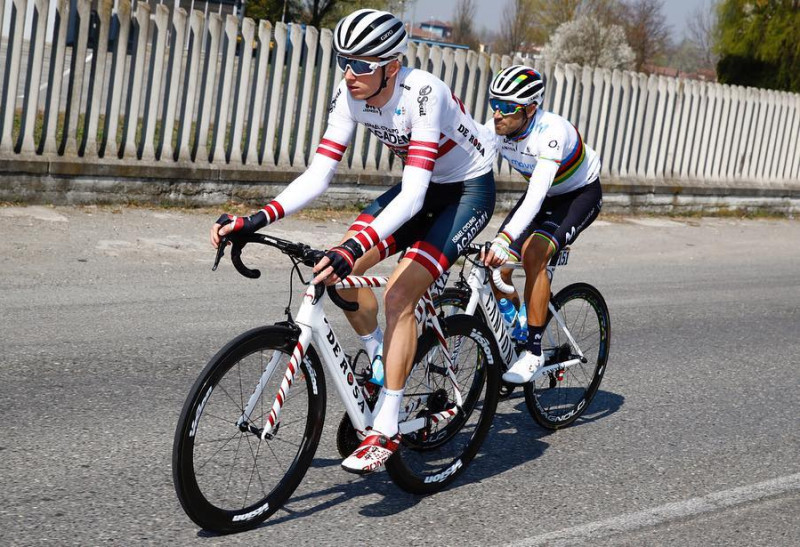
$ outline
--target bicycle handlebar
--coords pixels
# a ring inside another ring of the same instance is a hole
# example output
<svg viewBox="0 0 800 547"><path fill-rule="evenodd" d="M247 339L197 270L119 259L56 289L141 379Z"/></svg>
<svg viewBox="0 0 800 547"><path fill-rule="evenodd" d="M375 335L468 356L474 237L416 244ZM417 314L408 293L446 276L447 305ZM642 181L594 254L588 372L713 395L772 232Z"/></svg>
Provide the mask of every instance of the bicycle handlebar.
<svg viewBox="0 0 800 547"><path fill-rule="evenodd" d="M230 234L221 238L217 251L212 271L216 271L228 242L232 244L231 253L231 260L236 270L245 277L255 280L261 276L260 270L248 268L242 261L241 252L245 245L249 243L258 243L276 248L285 254L297 260L308 267L313 267L319 260L325 256L324 251L314 249L305 244L292 242L287 240L268 235L255 233L242 236ZM327 287L327 292L333 303L345 311L353 312L358 310L359 306L357 302L350 302L341 297L335 287L332 285Z"/></svg>
<svg viewBox="0 0 800 547"><path fill-rule="evenodd" d="M502 270L499 268L493 269L492 278L493 282L496 288L501 292L508 294L513 294L515 291L515 287L510 284L506 284L502 278L501 275Z"/></svg>

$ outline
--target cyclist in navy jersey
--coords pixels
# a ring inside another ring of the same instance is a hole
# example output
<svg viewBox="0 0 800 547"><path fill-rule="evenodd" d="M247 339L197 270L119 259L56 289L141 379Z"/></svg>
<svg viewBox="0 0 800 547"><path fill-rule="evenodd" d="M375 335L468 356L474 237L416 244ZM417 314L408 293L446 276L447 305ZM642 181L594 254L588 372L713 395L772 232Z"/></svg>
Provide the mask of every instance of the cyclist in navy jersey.
<svg viewBox="0 0 800 547"><path fill-rule="evenodd" d="M524 297L527 305L528 338L525 351L503 376L504 381L517 384L528 383L543 364L541 340L546 319L550 294L550 281L546 267L557 252L575 239L598 215L602 206L602 193L599 180L600 162L598 155L584 143L577 129L564 118L540 108L544 92L544 80L536 69L516 64L502 70L494 77L490 87L490 105L494 115L486 126L495 131L498 151L528 182L527 190L506 218L484 259L486 265L497 267L509 260L522 260L526 276ZM512 269L505 269L502 274L506 283L510 282Z"/></svg>
<svg viewBox="0 0 800 547"><path fill-rule="evenodd" d="M400 57L406 51L407 37L403 23L390 13L363 8L342 19L334 30L334 47L344 76L331 101L327 128L308 169L265 207L249 217L222 216L211 229L211 242L216 248L221 236L234 232L252 232L298 210L326 190L359 122L404 162L402 181L379 197L359 215L339 245L326 252L326 256L315 267L315 283L332 284L352 273L361 273L391 253L407 251L390 277L384 296L386 330L383 353L385 381L378 400L375 422L356 451L341 464L348 471L365 474L381 466L399 446L398 416L404 388L416 352L417 329L413 309L430 284L444 272L487 223L494 210L495 189L492 165L495 152L494 143L471 117L462 103L441 80L427 72L401 66ZM382 335L377 323L377 303L371 291L362 289L357 295L360 311L346 315L364 342L372 360Z"/></svg>

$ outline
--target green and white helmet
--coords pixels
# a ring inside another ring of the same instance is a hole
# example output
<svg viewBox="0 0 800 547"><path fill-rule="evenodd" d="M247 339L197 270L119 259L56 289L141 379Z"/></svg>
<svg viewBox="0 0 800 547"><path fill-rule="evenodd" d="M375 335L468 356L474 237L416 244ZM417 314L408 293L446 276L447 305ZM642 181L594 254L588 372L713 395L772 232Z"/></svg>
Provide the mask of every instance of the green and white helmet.
<svg viewBox="0 0 800 547"><path fill-rule="evenodd" d="M534 103L541 105L545 88L543 76L533 68L522 65L513 65L498 72L491 83L489 91L490 97L527 106Z"/></svg>

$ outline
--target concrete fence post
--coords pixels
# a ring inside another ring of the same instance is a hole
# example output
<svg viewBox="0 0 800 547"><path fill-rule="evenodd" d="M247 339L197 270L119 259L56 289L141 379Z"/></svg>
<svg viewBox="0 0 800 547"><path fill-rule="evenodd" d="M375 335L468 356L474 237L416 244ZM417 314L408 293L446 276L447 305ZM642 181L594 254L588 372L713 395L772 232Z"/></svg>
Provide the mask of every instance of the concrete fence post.
<svg viewBox="0 0 800 547"><path fill-rule="evenodd" d="M439 46L432 46L430 52L430 72L435 76L441 80L444 80L443 73L443 48Z"/></svg>
<svg viewBox="0 0 800 547"><path fill-rule="evenodd" d="M767 119L771 113L770 96L769 91L760 89L756 91L758 96L757 102L758 110L755 114L755 140L751 142L752 146L748 164L748 170L746 176L748 180L758 180L762 159L763 142L766 137L766 133Z"/></svg>
<svg viewBox="0 0 800 547"><path fill-rule="evenodd" d="M319 31L313 27L306 27L304 38L304 59L301 59L302 73L303 78L299 95L299 106L297 110L297 122L292 126L296 128L294 135L294 148L290 156L292 165L296 167L306 167L306 152L311 153L308 141L309 129L308 125L311 114L313 87L313 80L316 69L317 49L319 38Z"/></svg>
<svg viewBox="0 0 800 547"><path fill-rule="evenodd" d="M161 86L163 78L163 69L169 23L169 10L163 3L156 6L154 35L150 58L149 71L146 87L145 105L142 135L138 150L138 156L142 159L148 161L155 161L155 151L154 140L156 128L156 120L159 110L158 106L161 100ZM163 119L162 121L162 139L163 137Z"/></svg>
<svg viewBox="0 0 800 547"><path fill-rule="evenodd" d="M319 76L317 84L314 116L312 124L312 132L308 156L308 162L309 164L320 141L324 126L325 117L329 104L330 98L328 94L332 56L332 42L333 38L332 33L329 29L322 29L319 38L320 51L321 57L318 64L319 69L318 72Z"/></svg>
<svg viewBox="0 0 800 547"><path fill-rule="evenodd" d="M106 71L109 37L111 24L112 0L99 0L98 9L99 30L96 47L91 66L89 95L87 102L86 115L88 119L87 124L88 129L84 132L82 142L79 149L79 155L86 157L95 157L98 153L97 135L101 110L103 89L106 82ZM107 138L104 133L103 140Z"/></svg>
<svg viewBox="0 0 800 547"><path fill-rule="evenodd" d="M783 99L783 92L779 91L773 91L774 108L773 115L771 119L771 126L769 130L766 153L764 157L764 168L762 177L765 182L771 181L775 163L777 159L777 152L779 149L785 122L785 103Z"/></svg>
<svg viewBox="0 0 800 547"><path fill-rule="evenodd" d="M99 151L101 156L110 158L119 156L119 149L117 141L118 128L119 124L121 98L124 92L123 85L126 66L128 40L131 24L131 5L130 0L119 0L117 6L117 12L115 16L118 24L118 33L113 47L109 89L106 108L106 115L103 132L104 136ZM63 0L67 5L69 0ZM66 26L63 32L66 33ZM60 77L55 79L60 81Z"/></svg>
<svg viewBox="0 0 800 547"><path fill-rule="evenodd" d="M665 119L669 127L669 132L663 148L658 168L659 172L666 178L673 178L673 168L678 139L679 121L681 113L683 99L682 86L682 80L674 78L669 78L667 91L669 99L667 105L667 109L665 113Z"/></svg>
<svg viewBox="0 0 800 547"><path fill-rule="evenodd" d="M782 173L788 157L788 144L790 137L788 132L791 127L793 120L793 111L790 100L792 95L786 92L780 92L783 113L778 125L779 131L778 139L770 173L770 178L776 182L782 179Z"/></svg>
<svg viewBox="0 0 800 547"><path fill-rule="evenodd" d="M739 155L737 163L737 178L740 180L747 180L749 176L750 164L752 160L753 150L753 146L758 124L760 91L750 88L747 91L747 106L745 114L745 120L739 146Z"/></svg>
<svg viewBox="0 0 800 547"><path fill-rule="evenodd" d="M722 168L724 159L727 155L725 150L728 148L726 139L729 127L732 123L731 108L731 89L729 85L718 86L718 93L721 93L722 103L720 111L719 126L714 138L715 142L713 158L707 171L709 178L718 181L722 180L724 174Z"/></svg>
<svg viewBox="0 0 800 547"><path fill-rule="evenodd" d="M565 112L569 108L569 104L565 104L564 90L565 92L565 73L563 65L557 64L554 70L554 75L549 87L552 92L550 105L548 109L557 114L564 116Z"/></svg>
<svg viewBox="0 0 800 547"><path fill-rule="evenodd" d="M464 86L466 79L466 62L467 54L465 50L460 49L455 52L454 56L453 65L456 73L453 90L457 97L463 100L464 96Z"/></svg>
<svg viewBox="0 0 800 547"><path fill-rule="evenodd" d="M622 176L623 158L627 152L629 137L627 131L628 121L631 115L631 107L630 105L632 92L631 73L627 71L620 71L620 76L618 100L618 114L616 118L617 130L613 154L610 157L600 158L604 162L610 163L610 171L613 176ZM586 95L586 89L582 92Z"/></svg>
<svg viewBox="0 0 800 547"><path fill-rule="evenodd" d="M650 145L649 152L646 158L646 176L651 179L655 178L660 174L657 168L659 155L665 140L665 121L666 103L668 99L667 92L667 85L663 76L658 76L655 80L654 95L658 98L658 102L654 107L653 114L652 137L650 140Z"/></svg>
<svg viewBox="0 0 800 547"><path fill-rule="evenodd" d="M270 46L272 35L272 24L265 20L260 20L258 31L258 45L254 78L254 86L250 102L250 115L246 139L244 147L246 151L244 161L245 165L254 165L260 163L260 152L262 145L261 133L265 103L266 91L270 79L269 70ZM265 122L262 127L267 127Z"/></svg>
<svg viewBox="0 0 800 547"><path fill-rule="evenodd" d="M708 84L707 87L709 99L707 105L707 118L706 125L704 129L703 140L704 147L703 152L703 157L700 162L698 168L698 175L706 179L711 179L712 162L716 152L716 136L720 130L722 105L724 100L723 94L720 86L716 84Z"/></svg>
<svg viewBox="0 0 800 547"><path fill-rule="evenodd" d="M138 2L135 15L136 27L135 33L136 41L134 56L131 60L132 71L129 81L124 130L120 153L120 157L126 157L133 159L137 154L136 138L138 127L141 96L144 74L144 66L147 49L147 37L149 36L150 14L149 4L142 2Z"/></svg>
<svg viewBox="0 0 800 547"><path fill-rule="evenodd" d="M287 26L283 23L277 23L274 30L275 52L271 73L272 75L270 85L271 91L266 112L267 120L264 140L260 154L263 164L270 166L276 165L277 161L276 137L277 123L280 118L280 113L285 65L286 46L288 37Z"/></svg>
<svg viewBox="0 0 800 547"><path fill-rule="evenodd" d="M230 100L239 31L238 25L239 21L236 16L229 14L225 17L224 26L224 31L221 36L221 60L222 64L220 69L216 95L217 99L214 111L214 129L209 154L209 163L223 163L227 161L225 143L228 132L228 121L231 104ZM243 49L246 44L242 44Z"/></svg>
<svg viewBox="0 0 800 547"><path fill-rule="evenodd" d="M463 100L467 108L474 117L479 118L480 114L476 107L476 88L478 87L479 75L479 68L478 66L480 55L471 50L466 53L465 71L469 72L465 76L466 93L464 93Z"/></svg>
<svg viewBox="0 0 800 547"><path fill-rule="evenodd" d="M27 9L27 0L13 0L9 25L9 36L6 54L5 76L3 80L3 88L0 103L4 108L3 116L0 120L2 127L0 134L0 152L10 154L14 152L13 137L12 133L16 111L17 88L19 79L25 21L25 16Z"/></svg>
<svg viewBox="0 0 800 547"><path fill-rule="evenodd" d="M65 58L66 31L68 22L69 5L68 0L55 0L55 18L53 24L53 39L51 47L49 69L47 75L48 84L45 99L45 107L40 140L37 153L51 155L57 152L56 133L60 104L61 78L54 75L62 75Z"/></svg>
<svg viewBox="0 0 800 547"><path fill-rule="evenodd" d="M624 130L624 121L621 120L619 109L621 101L622 82L622 73L619 69L614 69L611 74L610 95L610 107L607 114L608 118L607 127L601 160L602 164L601 172L606 176L610 174L617 176L618 172L611 159L618 156L619 141Z"/></svg>
<svg viewBox="0 0 800 547"><path fill-rule="evenodd" d="M192 151L192 161L196 163L202 160L211 162L211 154L208 147L209 131L215 92L217 88L217 71L219 59L222 30L222 17L218 14L211 14L208 20L206 31L203 74L200 86L199 109L196 124L194 145ZM215 127L215 132L219 129Z"/></svg>
<svg viewBox="0 0 800 547"><path fill-rule="evenodd" d="M184 47L186 35L187 19L187 11L179 7L173 11L170 36L169 57L165 78L166 86L164 95L165 99L162 112L162 125L163 129L156 150L156 156L158 160L168 159L174 159L175 153L173 142L173 135L175 128L175 119L180 88L180 77L184 63Z"/></svg>
<svg viewBox="0 0 800 547"><path fill-rule="evenodd" d="M580 103L579 112L575 120L570 120L575 123L583 138L586 139L589 128L590 112L592 96L592 84L593 70L587 66L583 66L580 73L580 78L578 84L580 91ZM549 106L545 103L544 108L549 110Z"/></svg>
<svg viewBox="0 0 800 547"><path fill-rule="evenodd" d="M789 132L789 140L788 149L785 156L785 166L782 175L783 179L796 180L800 180L800 141L800 95L795 94L790 97L790 103L793 114L793 121L791 125L786 125Z"/></svg>
<svg viewBox="0 0 800 547"><path fill-rule="evenodd" d="M564 71L564 103L565 105L562 109L566 118L571 121L577 119L580 102L580 94L576 89L576 73L579 68L577 64L568 64L563 67Z"/></svg>
<svg viewBox="0 0 800 547"><path fill-rule="evenodd" d="M293 134L297 128L295 124L299 74L301 70L300 65L303 49L303 31L300 25L292 25L291 32L289 37L292 49L292 54L287 68L288 78L284 98L283 116L280 134L278 160L278 165L284 167L290 167L290 143L294 138ZM300 144L295 141L295 145Z"/></svg>
<svg viewBox="0 0 800 547"><path fill-rule="evenodd" d="M200 10L193 10L189 17L187 52L187 62L184 73L184 80L182 98L179 109L178 124L178 149L175 159L179 161L188 162L192 161L194 153L190 147L190 140L195 119L195 101L200 70L203 38L204 16Z"/></svg>
<svg viewBox="0 0 800 547"><path fill-rule="evenodd" d="M23 103L23 116L16 151L31 155L35 154L34 133L36 118L38 111L38 102L43 64L43 58L45 37L49 12L49 0L34 0L34 8L28 64Z"/></svg>
<svg viewBox="0 0 800 547"><path fill-rule="evenodd" d="M246 18L242 20L241 35L241 45L238 49L239 60L236 79L236 84L233 94L233 102L231 132L229 143L225 153L226 162L240 165L244 163L244 156L242 148L243 129L247 116L247 97L250 86L250 77L252 69L252 56L255 33L255 21L250 18Z"/></svg>
<svg viewBox="0 0 800 547"><path fill-rule="evenodd" d="M599 104L599 116L597 130L593 141L598 152L601 158L606 155L605 140L605 136L609 129L608 113L612 99L611 76L611 71L608 69L601 69L602 83L602 93L597 100ZM607 166L602 169L607 171Z"/></svg>
<svg viewBox="0 0 800 547"><path fill-rule="evenodd" d="M67 95L67 110L65 114L65 122L64 133L61 147L64 155L76 156L78 152L77 136L80 119L83 90L89 31L91 0L77 0L77 10L72 14L77 14L78 20L78 33L72 49L71 66ZM85 130L85 118L84 120L84 132Z"/></svg>
<svg viewBox="0 0 800 547"><path fill-rule="evenodd" d="M455 72L455 54L453 48L445 48L442 52L443 75L442 79L454 94L455 92L455 84L454 80Z"/></svg>

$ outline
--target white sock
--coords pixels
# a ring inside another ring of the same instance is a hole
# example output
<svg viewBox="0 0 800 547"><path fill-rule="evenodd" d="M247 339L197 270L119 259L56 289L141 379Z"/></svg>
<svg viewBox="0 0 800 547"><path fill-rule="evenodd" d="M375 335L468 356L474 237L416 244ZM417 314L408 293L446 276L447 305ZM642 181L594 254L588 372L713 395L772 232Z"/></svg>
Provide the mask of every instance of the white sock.
<svg viewBox="0 0 800 547"><path fill-rule="evenodd" d="M403 397L404 389L396 390L390 390L383 387L381 391L378 402L376 406L377 414L373 424L373 429L391 438L398 433L398 420L400 407Z"/></svg>
<svg viewBox="0 0 800 547"><path fill-rule="evenodd" d="M364 336L359 336L369 357L369 362L373 361L379 347L383 342L383 334L379 325L373 332Z"/></svg>

